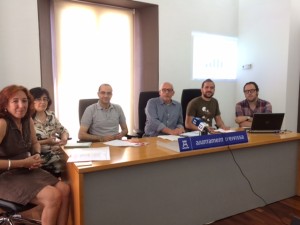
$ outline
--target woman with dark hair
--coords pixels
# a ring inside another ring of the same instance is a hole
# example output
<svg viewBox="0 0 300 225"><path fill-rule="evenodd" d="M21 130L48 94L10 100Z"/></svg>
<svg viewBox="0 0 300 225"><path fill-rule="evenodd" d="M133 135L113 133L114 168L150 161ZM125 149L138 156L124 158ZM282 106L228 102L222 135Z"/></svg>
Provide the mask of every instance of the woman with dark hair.
<svg viewBox="0 0 300 225"><path fill-rule="evenodd" d="M44 163L43 168L47 170L53 174L59 176L64 167L65 162L61 159L59 155L61 150L60 146L66 144L69 137L69 134L67 130L59 121L56 117L53 111L50 111L49 108L52 103L49 93L46 89L39 87L30 89L30 92L33 97L34 112L32 116L34 123L37 138L42 147L42 156L45 160L45 165Z"/></svg>
<svg viewBox="0 0 300 225"><path fill-rule="evenodd" d="M49 111L49 107L51 106L52 102L49 93L46 89L39 87L30 89L30 92L34 99L34 112L32 117L34 121L37 137L41 145L46 145L50 146L57 145L65 145L69 137L69 134L67 130L59 121L55 116L54 111ZM56 140L56 137L58 137L59 141Z"/></svg>
<svg viewBox="0 0 300 225"><path fill-rule="evenodd" d="M28 90L24 86L10 85L1 90L0 95L0 188L0 199L3 199L25 205L30 202L42 206L43 208L41 219L43 225L67 224L69 205L69 199L70 189L68 185L46 171L40 168L43 162L40 157L41 147L36 138L33 120L31 118L33 106L33 100Z"/></svg>

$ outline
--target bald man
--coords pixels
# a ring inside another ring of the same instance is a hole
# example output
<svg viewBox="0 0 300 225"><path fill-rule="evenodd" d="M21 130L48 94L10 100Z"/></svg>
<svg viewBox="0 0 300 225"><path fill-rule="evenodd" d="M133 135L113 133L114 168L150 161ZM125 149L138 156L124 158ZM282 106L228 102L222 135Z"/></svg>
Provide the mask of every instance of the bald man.
<svg viewBox="0 0 300 225"><path fill-rule="evenodd" d="M172 83L166 82L161 85L159 92L160 97L150 99L147 103L145 110L146 116L145 136L171 135L179 135L185 132L183 124L182 108L180 103L172 99L175 92Z"/></svg>

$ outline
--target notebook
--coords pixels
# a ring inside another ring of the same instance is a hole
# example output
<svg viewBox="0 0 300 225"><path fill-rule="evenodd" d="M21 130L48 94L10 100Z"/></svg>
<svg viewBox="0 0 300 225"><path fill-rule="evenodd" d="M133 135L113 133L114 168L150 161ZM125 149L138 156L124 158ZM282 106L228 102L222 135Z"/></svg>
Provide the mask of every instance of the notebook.
<svg viewBox="0 0 300 225"><path fill-rule="evenodd" d="M276 133L280 132L284 116L284 113L255 113L253 117L252 125L249 131L249 132L254 133Z"/></svg>

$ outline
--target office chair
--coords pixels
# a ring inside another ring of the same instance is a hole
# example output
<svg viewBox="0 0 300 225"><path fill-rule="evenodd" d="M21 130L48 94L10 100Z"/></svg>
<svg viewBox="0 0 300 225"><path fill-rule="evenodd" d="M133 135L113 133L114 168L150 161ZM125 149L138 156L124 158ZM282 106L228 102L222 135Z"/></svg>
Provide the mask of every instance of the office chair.
<svg viewBox="0 0 300 225"><path fill-rule="evenodd" d="M79 106L78 110L79 114L79 124L81 121L81 119L86 108L91 105L98 102L99 99L98 98L96 99L80 99L79 102ZM126 135L127 139L130 139L134 137L137 137L137 135L131 134L133 135L128 134ZM79 140L78 142L83 142Z"/></svg>
<svg viewBox="0 0 300 225"><path fill-rule="evenodd" d="M25 206L20 204L0 199L0 208L2 211L0 214L0 225L10 225L25 224L29 224L33 225L42 224L41 221L33 219L26 218L22 218L20 214L21 212L26 211L37 206L31 203L30 203L26 205Z"/></svg>
<svg viewBox="0 0 300 225"><path fill-rule="evenodd" d="M79 120L79 124L81 123L81 119L83 115L86 108L91 105L98 102L99 99L97 98L93 98L95 99L80 99L79 101L78 110ZM76 142L85 142L80 140L79 140Z"/></svg>
<svg viewBox="0 0 300 225"><path fill-rule="evenodd" d="M194 98L201 96L201 91L198 87L197 89L184 89L182 90L181 101L183 117L183 122L185 125L186 112L187 106L190 101Z"/></svg>
<svg viewBox="0 0 300 225"><path fill-rule="evenodd" d="M99 99L97 98L93 99L80 99L79 102L79 109L78 107L79 113L79 124L81 121L81 119L86 108L90 105L98 102Z"/></svg>
<svg viewBox="0 0 300 225"><path fill-rule="evenodd" d="M145 108L149 99L157 97L159 97L159 91L142 91L144 92L140 92L139 96L138 107L138 129L134 131L140 139L142 137L144 133L144 129L146 120Z"/></svg>

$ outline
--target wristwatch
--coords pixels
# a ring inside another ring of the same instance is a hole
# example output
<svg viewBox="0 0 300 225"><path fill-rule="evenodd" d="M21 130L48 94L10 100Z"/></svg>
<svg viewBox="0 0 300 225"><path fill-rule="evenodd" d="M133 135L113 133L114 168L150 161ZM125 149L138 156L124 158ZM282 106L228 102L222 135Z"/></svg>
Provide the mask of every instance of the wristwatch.
<svg viewBox="0 0 300 225"><path fill-rule="evenodd" d="M252 117L248 116L247 117L246 121L250 121L250 118Z"/></svg>

